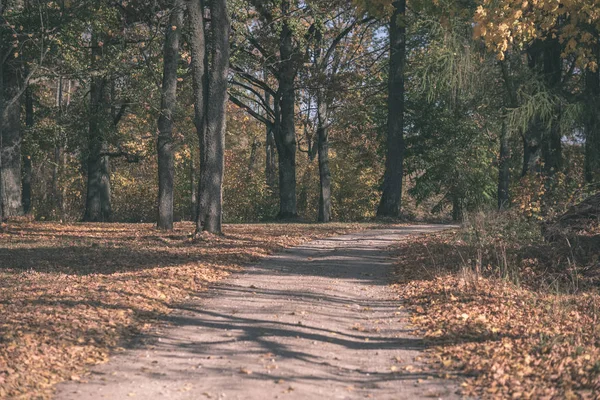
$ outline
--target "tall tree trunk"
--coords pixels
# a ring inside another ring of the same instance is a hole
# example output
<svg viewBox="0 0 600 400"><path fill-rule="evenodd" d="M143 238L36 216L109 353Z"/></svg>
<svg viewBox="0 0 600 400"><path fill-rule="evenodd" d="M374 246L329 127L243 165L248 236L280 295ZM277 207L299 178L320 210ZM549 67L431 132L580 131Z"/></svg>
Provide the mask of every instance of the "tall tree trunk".
<svg viewBox="0 0 600 400"><path fill-rule="evenodd" d="M230 25L226 0L212 0L210 4L212 42L211 51L211 64L208 76L208 95L206 123L205 157L205 168L201 173L201 178L207 198L206 206L202 211L204 215L204 223L203 230L211 233L218 234L222 233L222 192L224 169L225 134L226 128L226 114L229 61L229 33Z"/></svg>
<svg viewBox="0 0 600 400"><path fill-rule="evenodd" d="M278 215L278 219L292 219L297 217L296 180L296 145L295 122L295 90L294 85L297 69L293 59L294 53L292 38L292 32L286 19L282 25L280 36L280 58L281 56L279 75L280 107L281 119L279 127L275 132L275 136L278 153L279 175L280 210ZM281 5L282 15L287 16L290 7L289 0L282 0Z"/></svg>
<svg viewBox="0 0 600 400"><path fill-rule="evenodd" d="M64 151L64 141L62 136L59 132L59 136L55 138L56 141L54 147L54 157L52 179L52 191L53 211L54 217L59 219L63 217L63 207L62 192L59 187L60 175L62 169L61 167L63 158L62 155ZM57 84L56 102L56 106L58 110L58 117L60 121L63 116L63 78L59 77Z"/></svg>
<svg viewBox="0 0 600 400"><path fill-rule="evenodd" d="M22 186L22 205L24 214L30 214L32 210L32 193L31 189L32 173L32 162L30 154L23 154L23 163ZM26 114L26 125L29 130L34 126L34 120L33 97L31 87L26 90L25 106Z"/></svg>
<svg viewBox="0 0 600 400"><path fill-rule="evenodd" d="M206 120L207 86L207 65L208 61L206 51L206 42L204 22L204 6L202 0L187 0L188 17L188 21L190 29L190 35L189 44L191 51L192 58L191 63L191 69L193 81L193 92L195 116L194 120L196 128L199 144L200 175L206 169L205 150ZM203 187L204 182L201 175L198 183L198 189L196 215L196 233L201 232L204 224L204 215L203 211L206 207L206 192Z"/></svg>
<svg viewBox="0 0 600 400"><path fill-rule="evenodd" d="M0 88L3 93L0 109L0 188L1 200L3 211L1 216L5 218L22 215L21 167L21 156L20 101L19 102L20 93L19 78L17 73L7 62L0 67L1 78L3 82Z"/></svg>
<svg viewBox="0 0 600 400"><path fill-rule="evenodd" d="M562 111L559 103L555 108L550 126L549 134L543 139L542 153L546 175L552 175L562 169L562 146L561 115ZM556 90L561 83L562 69L561 46L558 39L548 39L545 44L543 56L543 68L544 76L550 90Z"/></svg>
<svg viewBox="0 0 600 400"><path fill-rule="evenodd" d="M328 130L328 105L324 89L319 89L317 96L317 141L318 160L320 179L320 189L318 219L319 222L329 222L331 219L331 174L329 166L329 153Z"/></svg>
<svg viewBox="0 0 600 400"><path fill-rule="evenodd" d="M398 217L400 213L403 175L404 143L403 131L404 125L404 72L406 44L405 39L406 34L405 23L405 16L406 0L393 1L394 11L390 23L390 56L389 67L388 100L387 144L386 165L383 186L383 191L377 212L377 217Z"/></svg>
<svg viewBox="0 0 600 400"><path fill-rule="evenodd" d="M585 178L587 183L600 183L600 68L596 68L595 72L588 69L585 73L586 106L587 107L584 127L585 133ZM594 49L597 62L600 62L600 45L596 44Z"/></svg>
<svg viewBox="0 0 600 400"><path fill-rule="evenodd" d="M509 204L509 194L510 172L509 164L510 158L510 150L508 140L507 124L504 116L503 118L500 137L500 151L498 163L498 208L501 210L507 208Z"/></svg>
<svg viewBox="0 0 600 400"><path fill-rule="evenodd" d="M158 128L159 132L157 145L158 159L158 184L159 188L158 201L158 215L157 228L168 230L173 230L174 166L173 120L176 111L177 97L177 70L179 58L179 44L183 22L183 0L174 0L168 25L166 29L164 48L164 62L161 101L161 111L158 121Z"/></svg>
<svg viewBox="0 0 600 400"><path fill-rule="evenodd" d="M106 78L102 76L93 76L91 80L90 93L90 102L88 130L87 180L86 206L83 220L89 222L100 222L109 221L111 216L111 201L109 167L109 157L106 153L106 147L104 130L108 127L106 121L107 117L105 96ZM98 44L98 39L94 32L92 39L92 66L93 68L102 54L102 49Z"/></svg>

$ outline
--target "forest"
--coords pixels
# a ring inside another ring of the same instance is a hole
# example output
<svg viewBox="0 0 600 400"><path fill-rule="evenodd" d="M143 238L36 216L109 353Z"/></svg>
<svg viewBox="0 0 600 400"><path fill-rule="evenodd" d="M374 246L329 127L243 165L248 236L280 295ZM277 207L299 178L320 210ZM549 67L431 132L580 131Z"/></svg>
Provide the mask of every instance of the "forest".
<svg viewBox="0 0 600 400"><path fill-rule="evenodd" d="M600 258L600 5L591 0L0 0L0 398L51 398L59 381L88 382L86 368L106 362L125 341L156 329L163 316L214 284L279 251L335 235L358 235L388 251L380 242L359 235L389 230L394 271L388 277L415 333L431 344L424 366L385 366L390 375L432 369L431 381L459 382L453 393L484 398L596 398L600 389ZM319 398L306 392L290 383L289 398ZM358 335L376 334L356 321L351 330ZM433 231L418 224L440 224Z"/></svg>

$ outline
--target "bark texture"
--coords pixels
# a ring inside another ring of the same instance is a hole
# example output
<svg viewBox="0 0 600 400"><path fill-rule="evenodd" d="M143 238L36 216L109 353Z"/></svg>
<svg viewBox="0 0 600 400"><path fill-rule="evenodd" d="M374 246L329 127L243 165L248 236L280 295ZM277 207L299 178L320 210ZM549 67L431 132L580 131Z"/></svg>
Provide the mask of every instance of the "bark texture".
<svg viewBox="0 0 600 400"><path fill-rule="evenodd" d="M86 205L83 220L89 222L99 222L110 221L111 215L110 162L105 141L105 130L108 129L105 94L107 79L103 76L92 76L90 90L90 102L88 132L87 177ZM92 66L94 67L102 55L102 50L98 43L97 37L94 33L92 41Z"/></svg>
<svg viewBox="0 0 600 400"><path fill-rule="evenodd" d="M179 45L183 21L183 0L174 0L170 18L165 34L163 74L161 100L161 111L158 121L158 139L157 143L158 163L158 181L159 187L157 228L168 230L173 229L174 168L173 120L175 115L177 102L177 71L179 56Z"/></svg>
<svg viewBox="0 0 600 400"><path fill-rule="evenodd" d="M275 139L278 151L280 206L278 219L293 219L297 217L296 180L296 170L295 166L296 156L295 111L295 92L294 83L297 72L294 57L294 49L292 37L292 31L288 25L288 21L284 19L281 29L280 38L280 55L281 59L279 73L280 109L280 123L275 132ZM286 16L289 12L290 5L288 0L282 0L281 6L282 15Z"/></svg>
<svg viewBox="0 0 600 400"><path fill-rule="evenodd" d="M394 11L390 23L390 58L389 65L388 98L387 145L386 161L382 195L377 212L377 217L398 217L400 212L402 187L404 151L405 147L403 134L404 122L404 71L406 47L405 38L406 34L404 16L405 18L406 0L393 1Z"/></svg>
<svg viewBox="0 0 600 400"><path fill-rule="evenodd" d="M562 111L559 103L555 108L549 131L543 140L542 155L546 174L551 175L562 169L562 146L561 115ZM557 91L561 83L562 69L561 46L558 39L552 39L546 41L544 50L543 69L544 76L550 90Z"/></svg>
<svg viewBox="0 0 600 400"><path fill-rule="evenodd" d="M317 98L318 109L317 144L320 185L318 220L320 222L329 222L331 219L331 211L332 207L331 198L331 173L329 165L328 119L328 104L325 91L320 88Z"/></svg>
<svg viewBox="0 0 600 400"><path fill-rule="evenodd" d="M0 89L2 94L0 103L0 201L2 208L1 216L5 218L17 216L22 214L21 167L21 143L22 139L20 121L20 94L19 77L17 71L5 62L0 68L0 78L2 82Z"/></svg>
<svg viewBox="0 0 600 400"><path fill-rule="evenodd" d="M224 169L224 155L226 124L226 113L229 61L229 33L230 25L226 0L212 0L210 4L212 42L210 71L208 75L208 98L206 118L205 161L205 167L201 176L207 199L205 208L201 211L205 214L203 230L212 233L220 234L222 230L222 193Z"/></svg>
<svg viewBox="0 0 600 400"><path fill-rule="evenodd" d="M204 21L204 6L201 0L187 0L188 22L190 31L189 44L192 56L191 63L191 69L193 81L193 93L195 114L194 118L199 144L199 153L200 163L199 167L201 171L205 169L204 147L205 129L207 89L207 64L206 43ZM205 191L203 187L203 181L200 177L198 184L197 206L195 214L196 231L201 233L204 223L204 216L201 210L205 209L206 201Z"/></svg>
<svg viewBox="0 0 600 400"><path fill-rule="evenodd" d="M210 26L212 42L210 48L211 56L208 64L204 19L204 4L200 1L189 0L188 4L190 28L190 45L192 52L192 71L194 82L195 123L199 139L200 155L200 171L196 233L205 232L218 234L222 233L222 190L224 170L224 155L226 120L226 111L229 62L229 32L230 26L226 0L212 0L209 6L211 18Z"/></svg>
<svg viewBox="0 0 600 400"><path fill-rule="evenodd" d="M32 192L31 188L32 174L32 162L30 154L23 154L22 192L22 205L24 214L29 214L32 210ZM25 101L26 121L26 125L29 130L34 126L34 118L33 97L31 89L27 89L26 94Z"/></svg>

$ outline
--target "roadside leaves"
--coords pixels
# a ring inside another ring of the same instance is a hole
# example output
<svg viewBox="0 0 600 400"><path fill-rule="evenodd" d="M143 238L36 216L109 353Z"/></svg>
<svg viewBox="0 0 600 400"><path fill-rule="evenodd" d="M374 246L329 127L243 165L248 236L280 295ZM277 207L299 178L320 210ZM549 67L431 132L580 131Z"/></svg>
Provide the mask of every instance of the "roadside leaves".
<svg viewBox="0 0 600 400"><path fill-rule="evenodd" d="M457 243L451 233L415 239L400 245L399 262L395 275L399 281L395 286L402 300L412 313L411 322L428 341L430 361L439 367L441 377L450 372L459 372L465 377L462 387L463 395L499 399L558 399L596 399L600 389L600 296L592 286L584 290L583 283L575 294L565 294L534 284L540 281L539 276L532 281L523 280L519 286L486 274L478 274L465 268L462 260L468 252Z"/></svg>
<svg viewBox="0 0 600 400"><path fill-rule="evenodd" d="M159 232L148 224L64 224L19 222L9 224L0 235L0 398L50 398L54 384L63 380L85 380L85 366L106 362L110 352L118 349L125 339L138 333L150 331L159 317L170 312L173 306L206 287L208 283L216 281L280 248L297 245L311 239L360 229L360 225L307 225L299 224L237 225L225 226L226 237L210 236L193 242L189 235L193 230L192 224L178 224L174 232Z"/></svg>

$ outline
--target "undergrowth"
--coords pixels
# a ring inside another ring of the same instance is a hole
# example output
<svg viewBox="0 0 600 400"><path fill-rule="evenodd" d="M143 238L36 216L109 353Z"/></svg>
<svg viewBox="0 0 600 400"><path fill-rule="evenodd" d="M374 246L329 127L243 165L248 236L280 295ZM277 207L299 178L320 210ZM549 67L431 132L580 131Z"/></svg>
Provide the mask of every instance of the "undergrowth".
<svg viewBox="0 0 600 400"><path fill-rule="evenodd" d="M412 322L431 345L431 359L445 374L450 370L463 378L463 394L488 398L596 398L600 389L600 307L598 258L600 235L594 233L560 238L552 244L544 241L538 223L506 212L502 213L479 213L470 215L461 229L414 239L400 245L399 262L395 272L398 280L397 289L412 312Z"/></svg>

